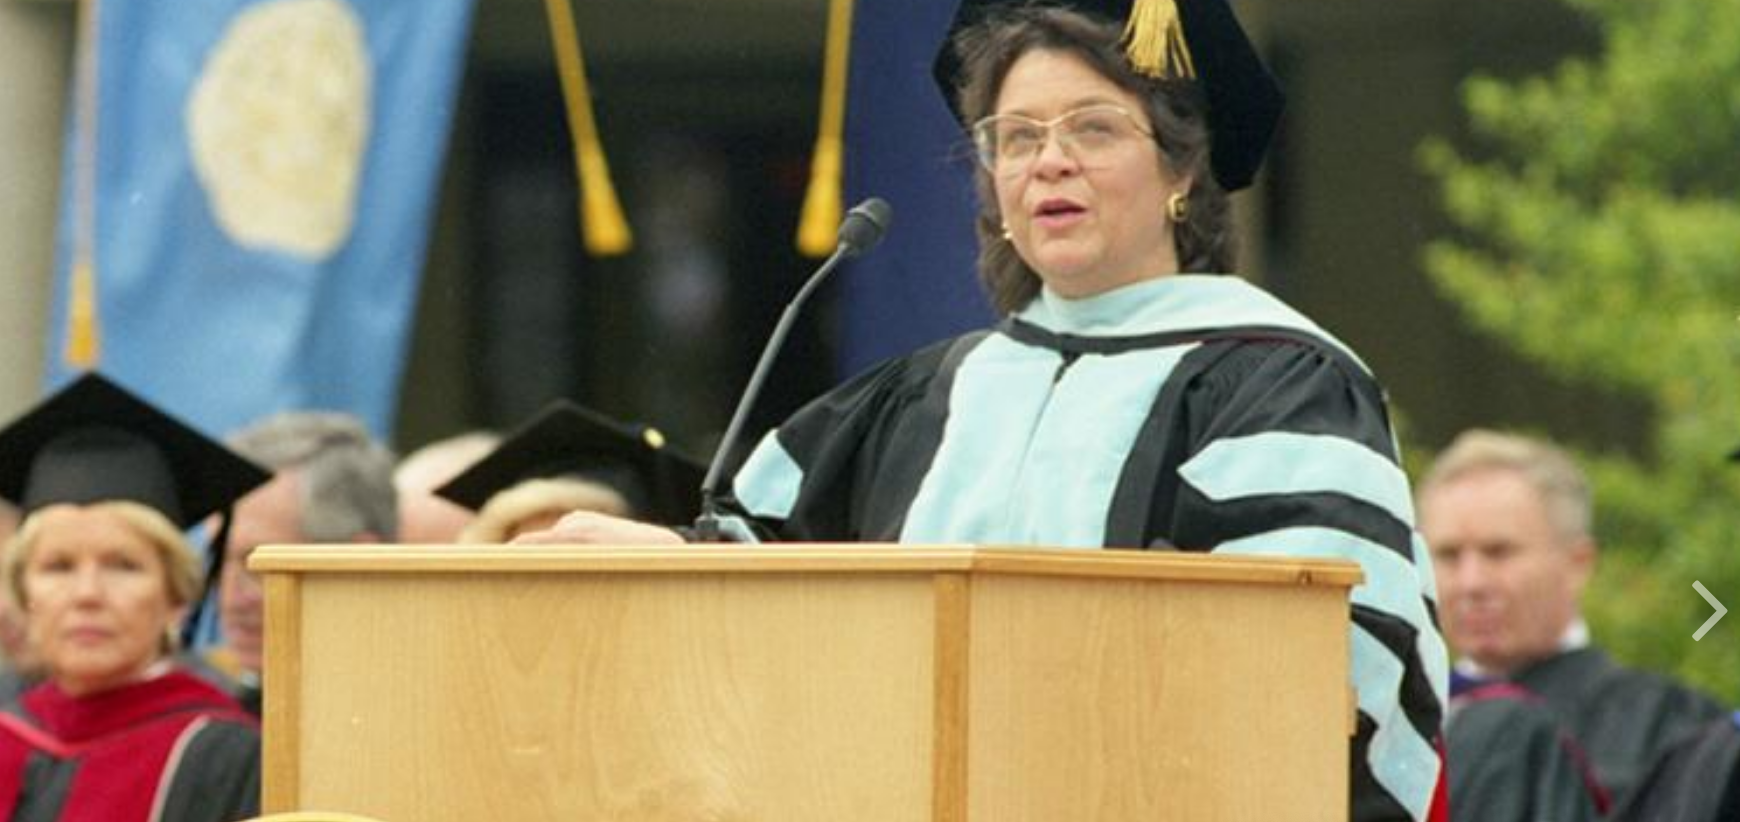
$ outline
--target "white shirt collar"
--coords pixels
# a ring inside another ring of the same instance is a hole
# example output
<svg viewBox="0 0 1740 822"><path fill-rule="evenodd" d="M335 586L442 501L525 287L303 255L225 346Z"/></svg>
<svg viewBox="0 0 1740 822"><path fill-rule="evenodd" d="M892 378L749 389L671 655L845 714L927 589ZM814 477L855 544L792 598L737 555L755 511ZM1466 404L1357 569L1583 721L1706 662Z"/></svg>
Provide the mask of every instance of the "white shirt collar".
<svg viewBox="0 0 1740 822"><path fill-rule="evenodd" d="M1578 614L1569 624L1560 638L1557 648L1557 654L1568 653L1590 647L1592 640L1589 628L1585 620ZM1508 677L1501 673L1488 670L1469 658L1463 657L1456 660L1455 667L1457 672L1469 677L1479 679L1504 679Z"/></svg>

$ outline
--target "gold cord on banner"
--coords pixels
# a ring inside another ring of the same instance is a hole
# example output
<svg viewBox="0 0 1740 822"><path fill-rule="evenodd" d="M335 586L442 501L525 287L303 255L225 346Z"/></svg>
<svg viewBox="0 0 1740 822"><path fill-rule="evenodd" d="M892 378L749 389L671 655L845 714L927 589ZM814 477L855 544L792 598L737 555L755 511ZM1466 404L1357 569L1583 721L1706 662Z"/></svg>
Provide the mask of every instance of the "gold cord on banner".
<svg viewBox="0 0 1740 822"><path fill-rule="evenodd" d="M78 55L75 109L77 142L71 161L74 165L73 250L67 299L67 327L63 361L69 366L88 370L97 367L101 356L101 336L97 297L97 274L94 255L95 217L95 183L97 159L98 93L97 25L100 0L81 0L79 8Z"/></svg>
<svg viewBox="0 0 1740 822"><path fill-rule="evenodd" d="M597 131L571 0L545 0L574 147L577 173L581 187L581 229L587 251L596 256L616 256L627 252L632 247L632 235L611 181L608 166Z"/></svg>
<svg viewBox="0 0 1740 822"><path fill-rule="evenodd" d="M853 12L852 0L830 0L825 50L823 86L820 119L813 157L809 184L802 208L797 243L800 252L810 257L822 257L835 250L839 225L843 217L843 129L845 117L847 77Z"/></svg>

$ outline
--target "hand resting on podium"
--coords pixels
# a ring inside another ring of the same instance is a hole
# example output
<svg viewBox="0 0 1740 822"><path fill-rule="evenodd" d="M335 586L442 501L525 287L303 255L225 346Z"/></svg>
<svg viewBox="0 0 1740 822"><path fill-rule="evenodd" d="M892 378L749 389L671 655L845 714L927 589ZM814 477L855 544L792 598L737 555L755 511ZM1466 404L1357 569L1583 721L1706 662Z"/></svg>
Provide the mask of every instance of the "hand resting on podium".
<svg viewBox="0 0 1740 822"><path fill-rule="evenodd" d="M524 533L514 538L511 544L609 544L613 545L636 544L682 544L686 541L676 532L668 528L592 511L575 511L565 515L549 529Z"/></svg>

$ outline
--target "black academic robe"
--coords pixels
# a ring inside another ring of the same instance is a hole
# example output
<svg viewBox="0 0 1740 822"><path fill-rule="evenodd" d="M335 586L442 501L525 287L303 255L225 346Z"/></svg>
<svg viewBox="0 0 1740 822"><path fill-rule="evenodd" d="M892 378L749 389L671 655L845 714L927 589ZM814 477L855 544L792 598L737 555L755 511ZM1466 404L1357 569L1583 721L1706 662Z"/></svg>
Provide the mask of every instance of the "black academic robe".
<svg viewBox="0 0 1740 822"><path fill-rule="evenodd" d="M764 439L732 482L737 510L762 538L807 541L882 541L1184 550L1347 558L1360 562L1368 580L1353 592L1352 647L1360 713L1352 760L1354 819L1425 819L1440 775L1439 733L1448 669L1433 609L1429 560L1416 533L1407 481L1399 466L1382 390L1355 355L1314 324L1254 286L1232 277L1177 275L1076 302L1046 294L993 330L946 341L880 366L812 402Z"/></svg>
<svg viewBox="0 0 1740 822"><path fill-rule="evenodd" d="M12 822L232 822L258 815L260 782L258 726L225 693L189 673L174 672L86 697L70 697L51 683L34 688L0 712L0 804Z"/></svg>
<svg viewBox="0 0 1740 822"><path fill-rule="evenodd" d="M1615 822L1737 822L1740 818L1740 712L1709 723L1671 749L1633 791L1626 804L1614 816Z"/></svg>
<svg viewBox="0 0 1740 822"><path fill-rule="evenodd" d="M1508 684L1474 689L1453 698L1445 730L1451 819L1457 822L1588 822L1601 818L1608 802L1602 788L1595 782L1585 754L1538 697Z"/></svg>
<svg viewBox="0 0 1740 822"><path fill-rule="evenodd" d="M1669 749L1704 724L1722 717L1728 712L1709 697L1659 675L1620 666L1600 649L1588 647L1555 655L1512 676L1513 681L1540 695L1590 756L1595 773L1618 807L1624 805L1643 777Z"/></svg>
<svg viewBox="0 0 1740 822"><path fill-rule="evenodd" d="M177 664L187 671L196 675L231 695L246 712L258 719L263 713L263 696L258 673L244 670L232 651L225 646L213 646L199 653L185 652L177 657Z"/></svg>

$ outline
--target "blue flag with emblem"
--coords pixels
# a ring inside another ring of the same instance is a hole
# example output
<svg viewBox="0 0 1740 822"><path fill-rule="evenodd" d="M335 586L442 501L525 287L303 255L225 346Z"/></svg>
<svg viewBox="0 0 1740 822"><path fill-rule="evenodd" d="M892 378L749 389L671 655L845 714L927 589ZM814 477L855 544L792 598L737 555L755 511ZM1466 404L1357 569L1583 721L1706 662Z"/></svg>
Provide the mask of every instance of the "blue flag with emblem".
<svg viewBox="0 0 1740 822"><path fill-rule="evenodd" d="M316 408L353 412L382 437L390 432L444 151L463 62L473 0L176 0L172 2L86 0L79 78L67 144L48 373L51 387L95 366L208 432L225 433L278 410Z"/></svg>
<svg viewBox="0 0 1740 822"><path fill-rule="evenodd" d="M955 3L932 0L857 0L854 7L845 124L844 177L845 203L856 203L869 196L881 196L893 206L893 224L881 246L851 263L839 289L841 329L839 352L841 373L852 374L879 361L990 322L991 311L978 286L975 271L977 248L973 227L977 207L972 185L973 156L968 140L935 85L931 68L955 11Z"/></svg>

